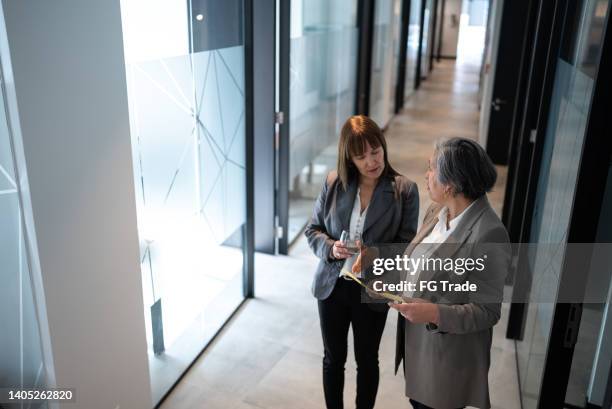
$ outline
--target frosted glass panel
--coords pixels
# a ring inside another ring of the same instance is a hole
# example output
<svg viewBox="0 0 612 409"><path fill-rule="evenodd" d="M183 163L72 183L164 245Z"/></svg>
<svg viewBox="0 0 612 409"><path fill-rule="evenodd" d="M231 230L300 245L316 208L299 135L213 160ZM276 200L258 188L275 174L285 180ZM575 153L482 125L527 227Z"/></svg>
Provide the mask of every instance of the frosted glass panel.
<svg viewBox="0 0 612 409"><path fill-rule="evenodd" d="M423 34L421 56L421 77L424 78L428 77L430 66L430 59L429 57L432 50L430 48L430 38L432 26L432 21L433 0L423 0L425 3L425 8L423 24Z"/></svg>
<svg viewBox="0 0 612 409"><path fill-rule="evenodd" d="M242 38L242 1L228 0L213 7L206 1L144 2L140 0L124 0L122 7L132 142L144 297L144 309L154 403L158 402L223 324L243 299L244 235L246 212L244 49ZM229 16L237 17L235 21L218 21ZM138 12L145 9L146 18Z"/></svg>
<svg viewBox="0 0 612 409"><path fill-rule="evenodd" d="M399 37L401 18L401 2L397 0L382 0L376 2L373 42L371 82L370 87L370 116L382 128L386 126L394 113L396 78L398 65Z"/></svg>
<svg viewBox="0 0 612 409"><path fill-rule="evenodd" d="M415 82L416 78L416 69L418 58L418 52L420 33L420 13L422 5L422 0L412 0L410 3L410 16L407 41L406 68L404 98L406 99L414 93Z"/></svg>
<svg viewBox="0 0 612 409"><path fill-rule="evenodd" d="M312 209L312 202L318 193L326 174L336 166L336 152L340 129L346 120L354 112L356 87L358 33L357 28L357 0L311 0L305 1L291 0L290 99L289 212L289 242L296 237L309 219Z"/></svg>
<svg viewBox="0 0 612 409"><path fill-rule="evenodd" d="M43 388L47 385L45 369L42 356L41 341L31 282L23 229L23 222L16 185L9 130L5 112L4 100L0 96L0 304L0 383L1 387L30 388ZM3 406L8 409L22 407L17 404ZM47 407L40 403L30 407L37 408Z"/></svg>

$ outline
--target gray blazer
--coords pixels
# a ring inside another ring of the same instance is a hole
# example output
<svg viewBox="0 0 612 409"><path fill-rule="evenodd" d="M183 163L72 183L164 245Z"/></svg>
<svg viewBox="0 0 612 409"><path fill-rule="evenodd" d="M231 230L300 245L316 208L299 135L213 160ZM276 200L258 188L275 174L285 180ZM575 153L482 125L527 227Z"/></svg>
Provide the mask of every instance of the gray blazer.
<svg viewBox="0 0 612 409"><path fill-rule="evenodd" d="M350 183L345 192L335 170L329 174L315 203L312 217L305 231L309 246L320 259L312 285L312 293L318 300L324 300L331 294L345 260L330 259L330 252L334 242L338 240L343 230L349 231L350 218L356 196L358 184L356 180ZM365 219L362 235L363 244L367 246L376 243L409 243L415 236L418 224L419 200L417 184L402 175L394 177L382 177L374 190Z"/></svg>
<svg viewBox="0 0 612 409"><path fill-rule="evenodd" d="M439 247L441 254L434 253L433 257L453 258L480 257L484 248L488 248L486 266L482 272L474 271L465 273L460 280L468 280L487 290L487 302L474 301L480 296L457 292L446 293L420 292L414 295L439 304L440 314L438 326L411 323L398 313L396 356L396 372L403 358L406 385L405 392L407 396L435 409L448 409L467 406L490 408L488 377L493 326L499 321L505 279L510 267L511 250L506 229L490 205L485 195L477 200L469 209L447 241L451 245ZM407 252L427 236L436 224L441 206L434 204L426 212L422 226ZM453 280L449 273L442 271L434 272L428 271L424 277L419 276L419 280Z"/></svg>

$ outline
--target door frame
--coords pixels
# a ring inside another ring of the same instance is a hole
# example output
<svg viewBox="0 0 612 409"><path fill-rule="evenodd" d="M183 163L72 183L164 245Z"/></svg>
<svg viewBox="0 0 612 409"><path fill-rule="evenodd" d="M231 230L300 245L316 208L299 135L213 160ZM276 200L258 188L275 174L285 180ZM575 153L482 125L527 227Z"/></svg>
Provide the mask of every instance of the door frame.
<svg viewBox="0 0 612 409"><path fill-rule="evenodd" d="M290 38L291 8L290 1L278 1L278 39L279 48L278 53L278 66L279 76L278 85L279 111L282 115L282 121L277 121L279 125L278 139L276 143L277 163L276 207L277 211L275 228L277 239L278 254L288 254L289 243L288 238L289 206L289 178L290 144L290 57L291 42Z"/></svg>
<svg viewBox="0 0 612 409"><path fill-rule="evenodd" d="M398 62L398 71L396 89L394 114L397 114L403 108L405 100L404 96L406 88L405 86L407 66L407 58L408 42L410 18L411 0L403 0L402 5L400 35L400 48Z"/></svg>
<svg viewBox="0 0 612 409"><path fill-rule="evenodd" d="M437 51L436 43L439 39L437 33L438 29L438 14L439 0L433 0L432 7L432 15L431 19L432 23L431 34L431 38L429 40L431 47L431 52L429 56L429 72L432 73L434 66L434 61L436 61L436 49Z"/></svg>
<svg viewBox="0 0 612 409"><path fill-rule="evenodd" d="M361 115L369 115L371 74L374 31L375 5L375 0L358 0L357 21L359 36L358 34L357 78L355 107L354 112Z"/></svg>
<svg viewBox="0 0 612 409"><path fill-rule="evenodd" d="M419 89L422 81L423 81L422 74L422 54L424 31L425 13L427 0L421 0L420 20L419 33L419 41L417 57L416 68L415 86L415 90Z"/></svg>
<svg viewBox="0 0 612 409"><path fill-rule="evenodd" d="M537 0L538 11L535 26L535 42L527 63L528 79L524 112L519 126L514 128L516 140L513 144L516 150L516 159L510 163L508 172L509 176L504 203L504 214L509 215L503 219L512 241L520 244L529 242L533 215L531 211L535 203L546 129L560 45L562 26L559 22L568 0ZM527 304L514 302L511 306L506 334L507 338L523 340L526 310ZM514 287L518 294L524 293L531 285L528 275L516 275L514 279ZM519 259L517 271L527 271L527 260ZM513 192L508 194L508 188Z"/></svg>
<svg viewBox="0 0 612 409"><path fill-rule="evenodd" d="M504 209L508 208L509 213L513 219L504 220L512 241L519 243L529 243L538 182L546 132L558 56L560 51L561 37L563 27L562 22L568 0L538 0L540 4L536 26L536 39L530 63L529 82L524 114L519 132L518 145L518 155L515 162L510 164L509 173L513 174L514 183L512 195L505 198ZM527 308L527 303L513 303L510 308L506 338L523 340ZM520 299L531 286L530 275L517 274L514 278L513 300ZM520 257L517 261L517 272L528 271L528 261Z"/></svg>

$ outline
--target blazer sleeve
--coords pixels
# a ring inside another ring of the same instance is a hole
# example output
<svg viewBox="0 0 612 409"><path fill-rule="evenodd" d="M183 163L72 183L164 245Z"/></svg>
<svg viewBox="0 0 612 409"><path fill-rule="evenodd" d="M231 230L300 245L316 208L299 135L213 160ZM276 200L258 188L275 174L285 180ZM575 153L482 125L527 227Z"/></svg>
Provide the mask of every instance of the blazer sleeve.
<svg viewBox="0 0 612 409"><path fill-rule="evenodd" d="M409 182L407 188L402 191L402 214L400 227L395 238L395 242L410 243L416 234L418 225L419 205L419 196L417 183Z"/></svg>
<svg viewBox="0 0 612 409"><path fill-rule="evenodd" d="M444 304L439 304L439 323L437 327L437 331L459 334L476 332L491 328L498 322L501 314L501 304L505 279L510 267L511 249L506 231L503 226L498 226L485 233L475 246L480 250L486 249L487 257L485 267L482 271L475 270L470 273L469 281L477 285L478 289L475 295L471 296L470 303L454 305Z"/></svg>
<svg viewBox="0 0 612 409"><path fill-rule="evenodd" d="M307 238L308 244L316 256L328 263L335 261L331 256L331 249L335 241L328 235L324 222L325 201L328 195L328 184L329 176L327 177L319 195L316 200L311 219L306 228L304 233Z"/></svg>

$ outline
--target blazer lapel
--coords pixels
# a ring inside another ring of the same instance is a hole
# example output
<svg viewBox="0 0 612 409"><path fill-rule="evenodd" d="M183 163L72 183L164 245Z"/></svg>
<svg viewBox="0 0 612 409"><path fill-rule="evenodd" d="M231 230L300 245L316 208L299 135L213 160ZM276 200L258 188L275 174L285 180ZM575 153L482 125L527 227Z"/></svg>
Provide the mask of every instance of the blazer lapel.
<svg viewBox="0 0 612 409"><path fill-rule="evenodd" d="M405 252L406 255L410 256L414 250L414 249L433 229L438 222L438 218L437 216L442 206L434 205L428 209L424 217L423 223L421 227L407 248Z"/></svg>
<svg viewBox="0 0 612 409"><path fill-rule="evenodd" d="M373 193L367 212L364 225L363 232L364 233L393 205L395 197L394 179L385 177L380 179Z"/></svg>
<svg viewBox="0 0 612 409"><path fill-rule="evenodd" d="M453 232L443 243L439 244L435 251L431 254L430 258L435 259L439 258L442 259L452 258L456 253L465 243L468 239L471 233L474 224L488 205L488 201L485 195L475 201L472 207L468 209L462 219ZM424 271L419 276L419 280L426 281L431 280L437 271ZM422 297L422 292L416 292L414 297ZM435 217L436 222L439 220ZM424 236L419 239L424 239Z"/></svg>
<svg viewBox="0 0 612 409"><path fill-rule="evenodd" d="M467 240L471 233L474 224L488 205L488 201L485 195L475 201L472 206L468 209L455 229L443 244L448 244L448 246L443 246L434 252L435 255L447 258L451 257L462 244Z"/></svg>
<svg viewBox="0 0 612 409"><path fill-rule="evenodd" d="M350 219L356 196L357 190L357 183L352 182L349 183L346 192L342 187L341 183L337 183L336 208L336 213L341 225L344 230L348 231L350 227Z"/></svg>

